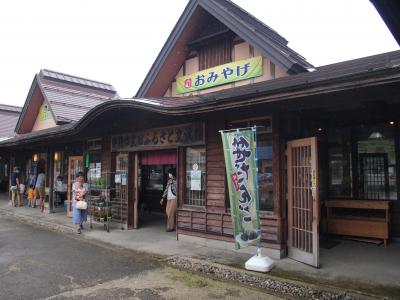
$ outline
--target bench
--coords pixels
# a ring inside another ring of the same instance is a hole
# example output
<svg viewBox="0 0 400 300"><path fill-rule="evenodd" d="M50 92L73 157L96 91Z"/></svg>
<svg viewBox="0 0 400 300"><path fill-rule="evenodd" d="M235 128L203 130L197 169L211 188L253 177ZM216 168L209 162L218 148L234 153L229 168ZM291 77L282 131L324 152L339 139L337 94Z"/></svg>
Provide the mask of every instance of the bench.
<svg viewBox="0 0 400 300"><path fill-rule="evenodd" d="M382 239L386 248L389 235L390 209L390 202L381 200L358 200L346 199L335 200L333 199L325 201L325 205L327 209L327 229L328 233L333 234L369 238L373 238ZM380 213L380 215L370 216L363 214L366 210ZM345 214L335 213L336 208L346 213Z"/></svg>

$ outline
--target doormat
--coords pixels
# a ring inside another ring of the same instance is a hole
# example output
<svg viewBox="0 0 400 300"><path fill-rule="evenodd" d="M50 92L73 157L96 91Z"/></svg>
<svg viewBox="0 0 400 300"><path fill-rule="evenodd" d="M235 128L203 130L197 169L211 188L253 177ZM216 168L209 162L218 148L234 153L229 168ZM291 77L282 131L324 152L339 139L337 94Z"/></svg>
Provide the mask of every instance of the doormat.
<svg viewBox="0 0 400 300"><path fill-rule="evenodd" d="M340 242L335 240L327 239L323 240L321 240L320 243L320 248L327 249L331 249L335 247L340 244Z"/></svg>

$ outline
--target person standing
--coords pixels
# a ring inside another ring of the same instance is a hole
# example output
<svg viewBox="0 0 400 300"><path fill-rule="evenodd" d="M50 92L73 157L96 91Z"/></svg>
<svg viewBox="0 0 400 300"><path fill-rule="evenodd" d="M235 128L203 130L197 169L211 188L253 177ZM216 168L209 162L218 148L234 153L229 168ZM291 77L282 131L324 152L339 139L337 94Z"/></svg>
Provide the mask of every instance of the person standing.
<svg viewBox="0 0 400 300"><path fill-rule="evenodd" d="M38 170L38 175L36 181L35 188L35 192L36 194L35 201L39 196L40 200L40 210L43 214L44 213L44 209L45 193L45 176L44 172L40 167Z"/></svg>
<svg viewBox="0 0 400 300"><path fill-rule="evenodd" d="M11 179L11 185L10 189L12 193L12 206L16 207L19 206L20 206L21 199L20 190L20 172L19 167L14 167L13 174L12 172Z"/></svg>
<svg viewBox="0 0 400 300"><path fill-rule="evenodd" d="M81 230L83 229L83 222L87 222L87 209L78 209L77 206L77 202L80 201L85 201L86 195L88 191L88 186L85 182L85 180L83 172L78 172L77 177L77 181L73 184L72 189L72 195L73 217L73 222L76 228L76 232L77 234L81 234Z"/></svg>
<svg viewBox="0 0 400 300"><path fill-rule="evenodd" d="M160 205L163 205L165 200L167 201L166 209L167 219L167 232L171 232L175 231L175 216L177 205L177 190L176 173L175 169L169 169L168 172L169 179L166 187L163 193L162 198L160 201Z"/></svg>
<svg viewBox="0 0 400 300"><path fill-rule="evenodd" d="M28 193L28 207L36 208L35 207L35 197L34 186L32 184L29 186Z"/></svg>

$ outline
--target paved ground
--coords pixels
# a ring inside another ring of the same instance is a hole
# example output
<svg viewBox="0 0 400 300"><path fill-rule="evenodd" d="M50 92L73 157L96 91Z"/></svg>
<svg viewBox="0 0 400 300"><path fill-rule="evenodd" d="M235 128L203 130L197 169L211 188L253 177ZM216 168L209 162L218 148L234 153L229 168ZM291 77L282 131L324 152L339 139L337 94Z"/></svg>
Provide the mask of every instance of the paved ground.
<svg viewBox="0 0 400 300"><path fill-rule="evenodd" d="M321 268L317 269L287 258L276 261L276 268L269 274L302 281L317 281L347 287L360 287L367 285L375 288L376 286L383 287L387 286L400 289L400 268L396 266L400 260L400 242L391 242L387 248L371 244L337 239L332 245L325 247L321 244L320 254ZM165 221L155 218L139 230L120 230L116 224L108 234L98 225L92 230L84 232L84 237L131 249L138 250L158 256L172 256L177 255L205 259L215 262L232 266L243 267L245 262L255 250L246 248L236 251L232 243L225 243L206 240L201 243L186 236L180 235L178 242L174 233L166 234L165 229ZM56 227L62 230L73 230L71 219L66 217L64 213L58 213L41 215L38 209L31 209L26 207L14 208L9 206L4 194L0 194L0 212L19 218L25 218L24 222L34 221L41 224L46 223L45 227Z"/></svg>
<svg viewBox="0 0 400 300"><path fill-rule="evenodd" d="M21 224L14 220L3 216L0 220L0 296L1 300L12 299L152 299L158 300L165 299L280 299L260 291L246 288L228 283L220 282L170 268L151 256L117 248L112 246L108 247L71 236L52 232Z"/></svg>

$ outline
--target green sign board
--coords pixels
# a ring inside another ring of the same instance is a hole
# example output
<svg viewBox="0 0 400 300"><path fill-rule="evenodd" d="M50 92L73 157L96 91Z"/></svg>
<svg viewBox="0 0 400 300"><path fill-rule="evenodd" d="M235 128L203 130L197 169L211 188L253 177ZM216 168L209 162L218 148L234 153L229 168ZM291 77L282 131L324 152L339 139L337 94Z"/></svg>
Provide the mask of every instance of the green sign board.
<svg viewBox="0 0 400 300"><path fill-rule="evenodd" d="M263 60L262 56L259 56L251 58L233 62L207 69L188 75L177 78L176 83L177 94L187 93L193 91L205 89L225 84L247 79L257 77L263 75Z"/></svg>
<svg viewBox="0 0 400 300"><path fill-rule="evenodd" d="M247 129L221 131L224 153L231 212L233 231L236 249L257 244L261 241L261 235L259 213L258 178L256 151L256 128L245 128Z"/></svg>

